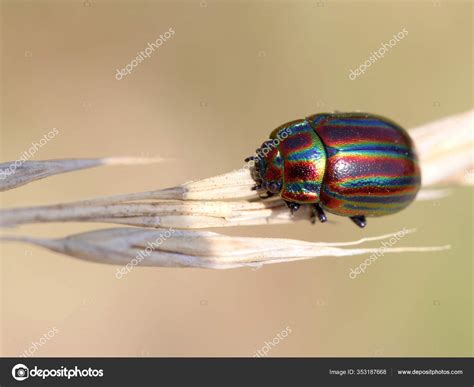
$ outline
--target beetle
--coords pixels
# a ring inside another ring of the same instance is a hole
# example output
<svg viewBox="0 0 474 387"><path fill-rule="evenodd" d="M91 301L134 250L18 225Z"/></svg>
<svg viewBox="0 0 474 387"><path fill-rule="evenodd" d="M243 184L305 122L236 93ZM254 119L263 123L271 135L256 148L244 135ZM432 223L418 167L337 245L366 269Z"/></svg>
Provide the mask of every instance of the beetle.
<svg viewBox="0 0 474 387"><path fill-rule="evenodd" d="M314 224L317 218L322 224L328 220L325 211L336 215L348 217L358 226L362 228L366 226L366 217L384 216L398 212L406 207L414 200L421 186L421 175L418 159L413 142L406 131L396 123L382 116L366 113L352 112L346 113L337 112L333 113L320 113L284 124L275 129L254 155L244 160L253 163L251 172L256 184L253 188L263 198L279 195L286 203L292 214L304 204L312 205L311 220Z"/></svg>

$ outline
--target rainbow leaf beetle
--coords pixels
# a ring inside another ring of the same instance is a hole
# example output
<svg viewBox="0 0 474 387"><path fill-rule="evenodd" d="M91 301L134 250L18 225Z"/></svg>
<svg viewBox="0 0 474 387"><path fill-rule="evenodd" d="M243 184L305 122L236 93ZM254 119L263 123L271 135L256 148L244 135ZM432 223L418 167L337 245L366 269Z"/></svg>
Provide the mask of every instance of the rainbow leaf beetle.
<svg viewBox="0 0 474 387"><path fill-rule="evenodd" d="M255 156L247 157L246 162L253 161L252 176L256 183L254 189L268 197L278 194L285 202L293 214L303 204L310 204L312 208L312 221L327 222L325 211L336 215L348 217L359 227L366 227L366 217L384 216L395 213L405 208L414 200L421 186L421 174L417 156L413 142L406 131L396 123L384 117L367 113L319 113L306 118L289 122L276 128L257 151Z"/></svg>

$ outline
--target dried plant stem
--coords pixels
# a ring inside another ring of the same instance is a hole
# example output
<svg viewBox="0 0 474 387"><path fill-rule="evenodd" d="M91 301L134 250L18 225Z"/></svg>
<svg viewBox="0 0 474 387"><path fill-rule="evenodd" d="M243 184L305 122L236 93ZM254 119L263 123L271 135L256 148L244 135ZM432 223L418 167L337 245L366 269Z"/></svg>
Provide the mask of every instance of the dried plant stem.
<svg viewBox="0 0 474 387"><path fill-rule="evenodd" d="M27 223L81 221L116 223L147 227L143 228L119 228L93 231L60 239L45 239L22 236L3 236L0 240L32 243L71 256L91 261L135 266L132 262L146 266L187 267L222 269L292 261L327 256L347 256L381 252L381 248L347 248L364 242L389 238L396 234L343 243L313 243L286 239L230 237L206 231L188 231L184 229L280 223L286 223L309 218L308 208L302 208L293 218L280 198L261 201L251 189L254 183L247 168L226 174L161 190L103 197L72 203L26 208L0 210L0 226L14 226ZM412 134L419 150L424 189L418 196L418 200L439 199L449 194L449 189L425 189L429 185L451 183L467 185L472 183L472 156L473 140L472 125L474 110L414 129ZM450 246L434 247L387 247L382 253L443 251ZM59 172L61 168L56 167L42 174L36 171L24 183ZM158 237L162 241L142 259L137 258L141 252L146 251ZM153 228L169 228L170 235L163 239L163 231ZM62 171L67 171L67 160ZM69 170L80 169L69 165Z"/></svg>

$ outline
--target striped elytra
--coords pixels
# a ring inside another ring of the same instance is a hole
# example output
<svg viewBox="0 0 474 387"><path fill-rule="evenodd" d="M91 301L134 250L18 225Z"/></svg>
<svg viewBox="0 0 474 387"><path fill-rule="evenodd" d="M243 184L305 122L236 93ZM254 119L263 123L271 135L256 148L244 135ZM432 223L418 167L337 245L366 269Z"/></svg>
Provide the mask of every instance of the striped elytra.
<svg viewBox="0 0 474 387"><path fill-rule="evenodd" d="M351 217L360 227L365 226L365 216L382 216L398 212L410 204L414 199L420 187L421 179L418 161L413 143L406 131L395 123L383 117L366 113L323 113L285 124L274 130L267 141L257 150L256 165L253 175L257 183L256 189L266 191L268 195L279 194L293 211L301 204L313 204L316 215L325 222L324 210L334 214Z"/></svg>

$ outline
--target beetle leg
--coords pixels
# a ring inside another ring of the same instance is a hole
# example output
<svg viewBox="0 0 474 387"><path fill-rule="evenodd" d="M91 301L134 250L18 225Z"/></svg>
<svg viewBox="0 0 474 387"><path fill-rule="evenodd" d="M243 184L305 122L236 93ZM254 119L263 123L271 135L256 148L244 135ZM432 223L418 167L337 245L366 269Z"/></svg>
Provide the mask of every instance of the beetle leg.
<svg viewBox="0 0 474 387"><path fill-rule="evenodd" d="M257 183L257 185L253 187L252 186L252 190L265 190L265 193L262 194L258 193L259 197L262 199L266 199L271 197L274 196L274 193L273 193L268 190L268 186L267 182L263 181L264 182L260 181L262 182Z"/></svg>
<svg viewBox="0 0 474 387"><path fill-rule="evenodd" d="M312 211L311 222L312 224L316 223L316 218L319 219L320 222L323 223L327 222L327 218L326 215L323 210L318 203L316 203L312 205Z"/></svg>
<svg viewBox="0 0 474 387"><path fill-rule="evenodd" d="M263 199L267 199L273 196L274 196L274 194L270 192L267 191L265 196L260 195L260 198Z"/></svg>
<svg viewBox="0 0 474 387"><path fill-rule="evenodd" d="M361 215L362 216L354 216L349 218L355 223L355 224L361 228L363 228L367 225L365 216Z"/></svg>
<svg viewBox="0 0 474 387"><path fill-rule="evenodd" d="M281 182L271 182L266 185L267 190L271 193L277 193L281 191L282 187L282 186Z"/></svg>
<svg viewBox="0 0 474 387"><path fill-rule="evenodd" d="M286 204L290 210L290 211L292 215L299 209L301 205L300 204L295 202L285 201Z"/></svg>

